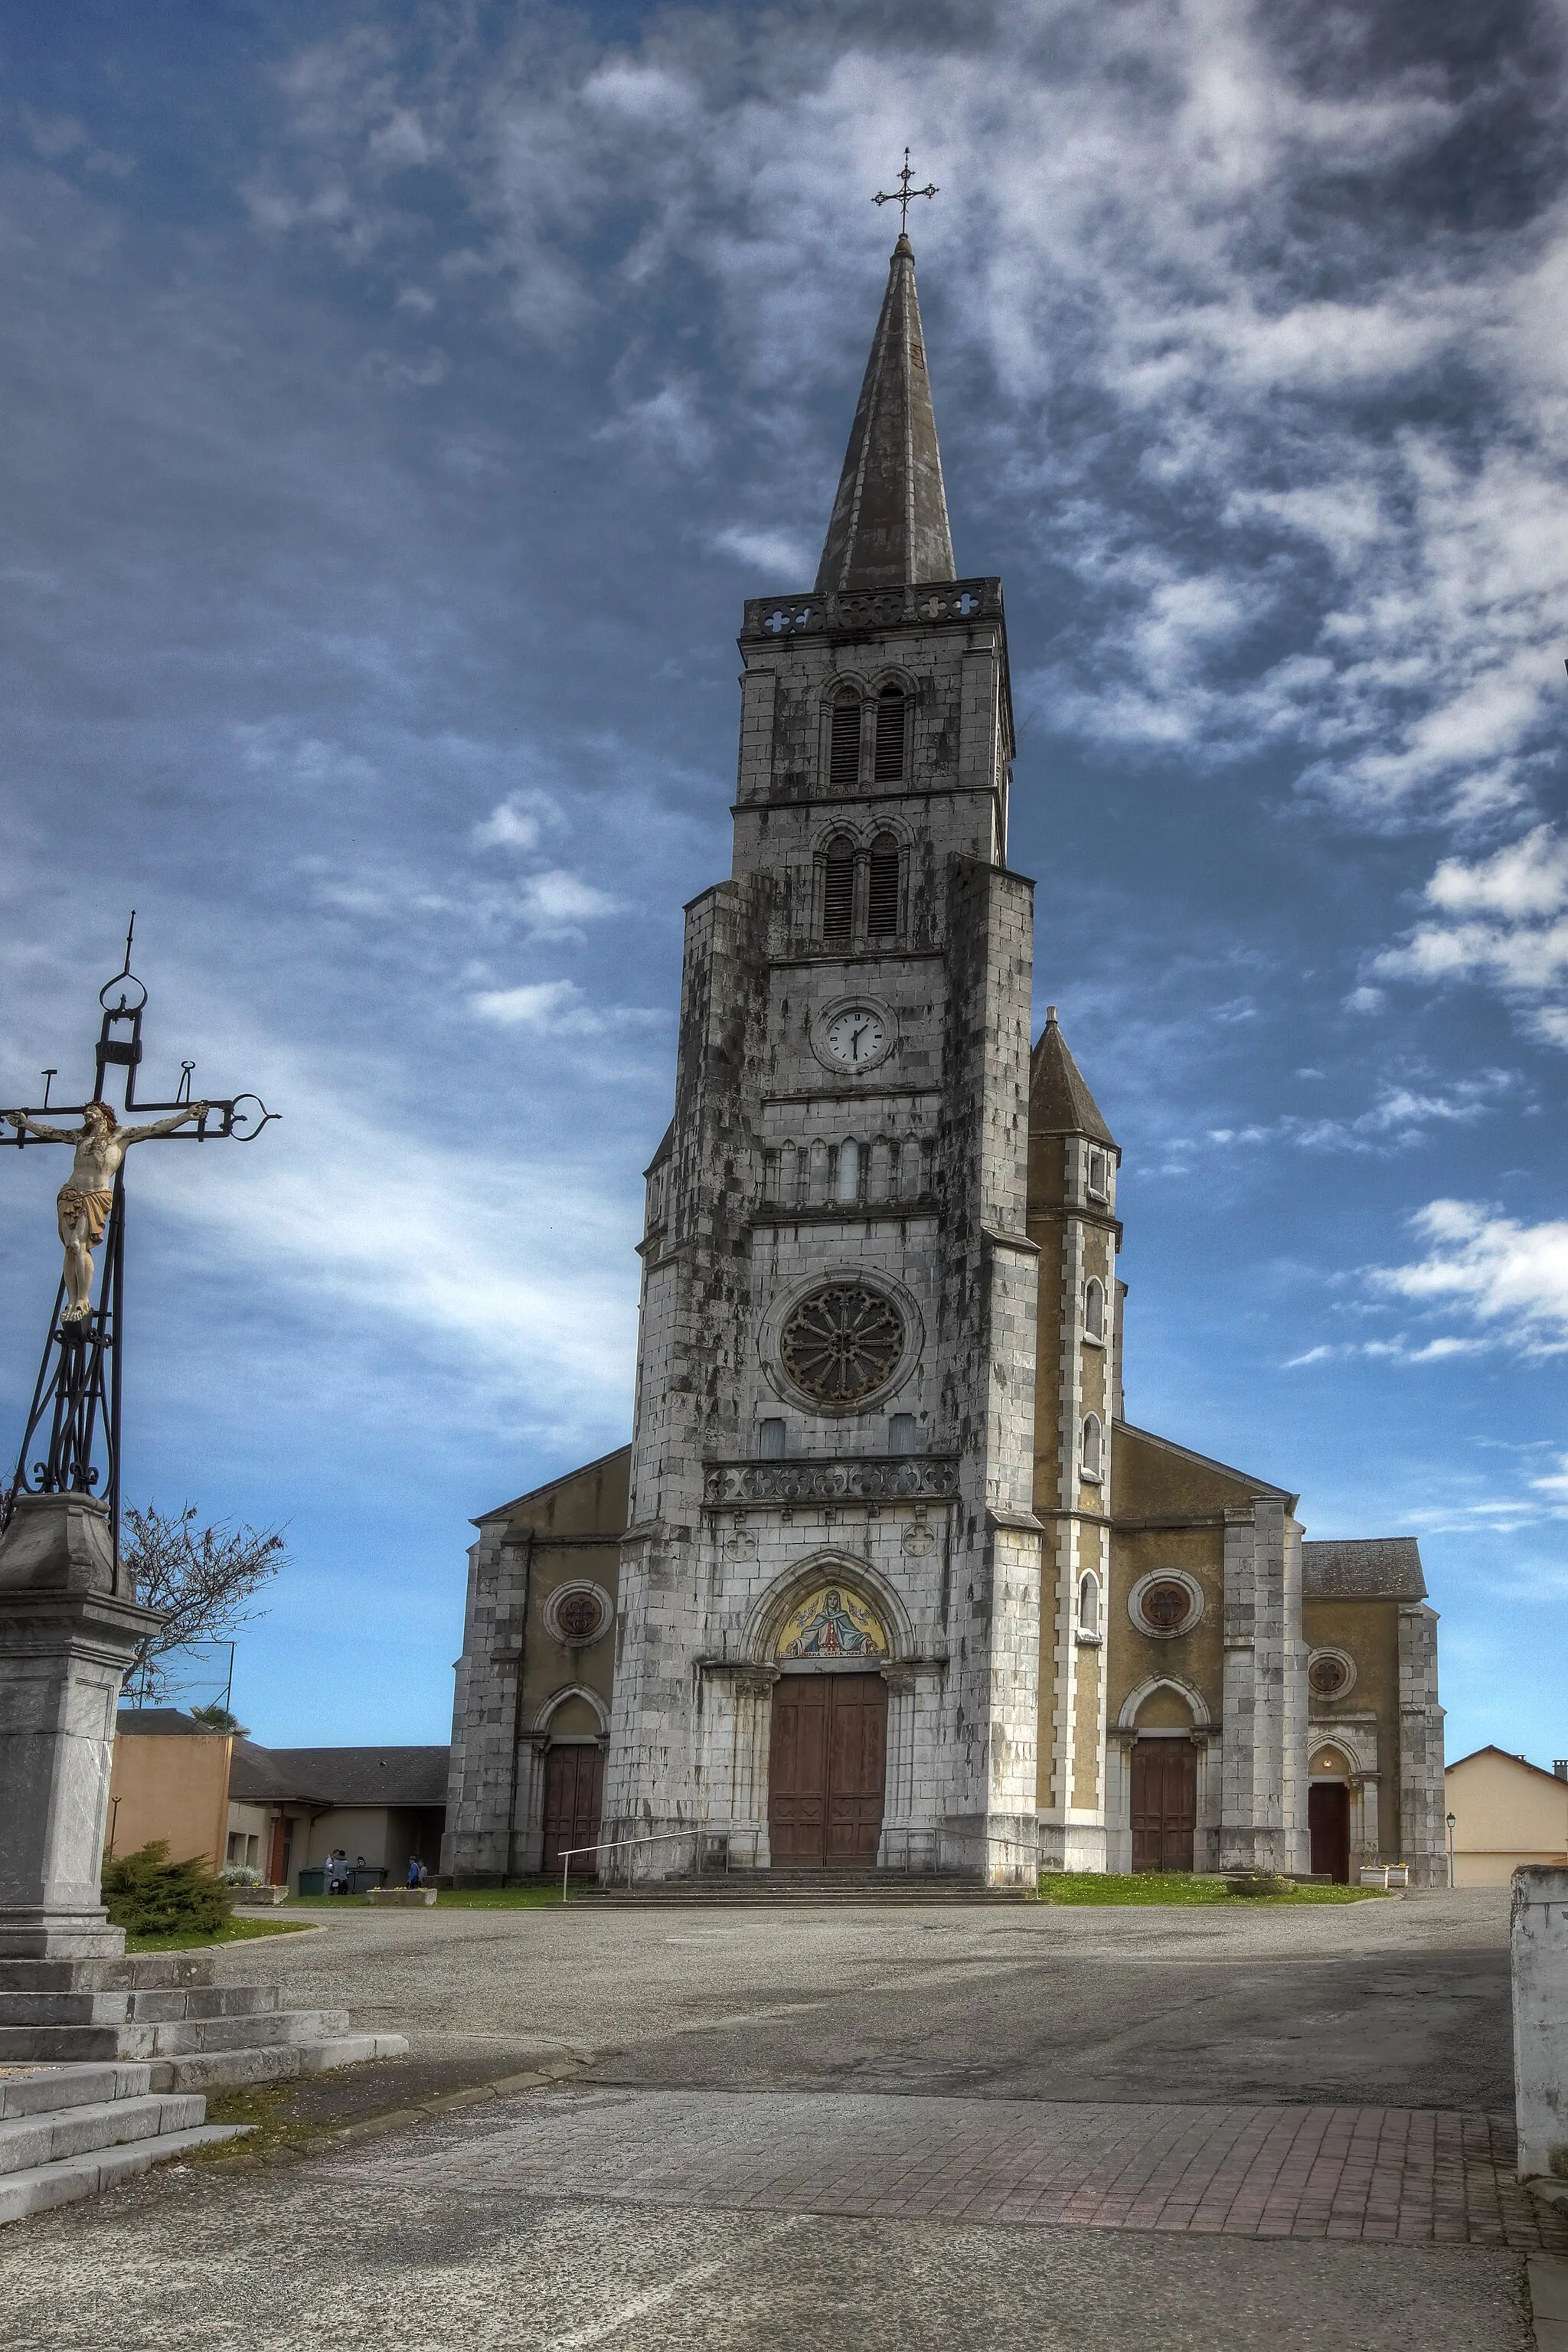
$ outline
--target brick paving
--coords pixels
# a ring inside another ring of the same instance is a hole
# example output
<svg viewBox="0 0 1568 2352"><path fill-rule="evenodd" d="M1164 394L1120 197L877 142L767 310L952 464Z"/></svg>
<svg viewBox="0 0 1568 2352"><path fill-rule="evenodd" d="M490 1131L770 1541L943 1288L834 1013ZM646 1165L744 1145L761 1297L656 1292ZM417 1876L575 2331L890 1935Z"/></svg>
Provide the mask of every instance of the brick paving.
<svg viewBox="0 0 1568 2352"><path fill-rule="evenodd" d="M1568 2253L1568 2218L1531 2200L1515 2179L1512 2125L1501 2117L1456 2111L1382 2107L1126 2105L887 2095L585 2090L531 2099L526 2117L435 2151L413 2140L395 2171L464 2176L472 2185L621 2199L646 2204L879 2218L1274 2238L1379 2241ZM356 2161L345 2153L331 2168L350 2177Z"/></svg>

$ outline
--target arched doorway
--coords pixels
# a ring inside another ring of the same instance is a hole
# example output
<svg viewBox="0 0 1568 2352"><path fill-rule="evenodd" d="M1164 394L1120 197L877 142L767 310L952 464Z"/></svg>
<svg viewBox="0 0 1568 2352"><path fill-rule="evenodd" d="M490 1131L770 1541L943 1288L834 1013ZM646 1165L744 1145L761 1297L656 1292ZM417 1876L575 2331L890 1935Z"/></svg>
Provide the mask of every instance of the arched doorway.
<svg viewBox="0 0 1568 2352"><path fill-rule="evenodd" d="M847 1582L823 1580L792 1607L777 1637L773 1654L782 1672L773 1690L768 1808L770 1852L774 1867L814 1868L870 1866L877 1861L882 1826L886 1778L888 1685L876 1663L889 1654L886 1630L876 1610Z"/></svg>
<svg viewBox="0 0 1568 2352"><path fill-rule="evenodd" d="M600 1837L603 1797L604 1749L598 1714L589 1698L575 1693L563 1700L549 1718L550 1739L544 1753L542 1867L547 1874L560 1872L565 1854L574 1853L571 1868L573 1876L593 1877L598 1856L575 1850L593 1846Z"/></svg>
<svg viewBox="0 0 1568 2352"><path fill-rule="evenodd" d="M1309 1819L1311 1874L1347 1885L1350 1875L1350 1806L1349 1767L1345 1758L1336 1748L1325 1748L1312 1753L1309 1781Z"/></svg>
<svg viewBox="0 0 1568 2352"><path fill-rule="evenodd" d="M1190 1872L1194 1869L1196 1821L1196 1751L1192 1738L1193 1711L1180 1693L1168 1684L1160 1684L1149 1694L1137 1711L1131 1771L1131 1865L1134 1872Z"/></svg>

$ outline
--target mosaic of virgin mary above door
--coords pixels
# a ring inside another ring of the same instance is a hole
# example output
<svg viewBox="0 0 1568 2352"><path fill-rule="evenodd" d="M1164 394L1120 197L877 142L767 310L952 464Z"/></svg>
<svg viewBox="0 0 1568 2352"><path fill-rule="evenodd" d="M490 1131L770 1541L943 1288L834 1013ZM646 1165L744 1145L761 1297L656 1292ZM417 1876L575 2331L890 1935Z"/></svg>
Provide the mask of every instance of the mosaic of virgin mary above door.
<svg viewBox="0 0 1568 2352"><path fill-rule="evenodd" d="M867 1603L839 1582L825 1582L804 1598L786 1617L774 1649L778 1660L885 1659L889 1654L889 1639L881 1621Z"/></svg>

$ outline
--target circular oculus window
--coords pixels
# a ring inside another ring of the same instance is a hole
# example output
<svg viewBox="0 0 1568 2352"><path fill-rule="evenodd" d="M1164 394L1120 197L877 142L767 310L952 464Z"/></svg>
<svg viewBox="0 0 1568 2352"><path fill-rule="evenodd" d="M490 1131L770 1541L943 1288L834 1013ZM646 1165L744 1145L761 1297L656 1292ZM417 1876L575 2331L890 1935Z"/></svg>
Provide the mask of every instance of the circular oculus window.
<svg viewBox="0 0 1568 2352"><path fill-rule="evenodd" d="M1203 1589L1193 1579L1176 1570L1153 1571L1139 1580L1129 1595L1128 1607L1131 1622L1138 1632L1159 1638L1174 1638L1191 1632L1204 1614Z"/></svg>
<svg viewBox="0 0 1568 2352"><path fill-rule="evenodd" d="M856 1283L826 1285L801 1300L787 1317L779 1338L780 1360L790 1380L803 1393L825 1404L842 1408L870 1395L890 1379L906 1349L905 1321L891 1302L880 1293Z"/></svg>
<svg viewBox="0 0 1568 2352"><path fill-rule="evenodd" d="M1312 1654L1309 1661L1307 1675L1310 1688L1315 1697L1325 1700L1334 1700L1346 1695L1355 1681L1354 1663L1346 1654L1337 1651L1320 1651Z"/></svg>
<svg viewBox="0 0 1568 2352"><path fill-rule="evenodd" d="M552 1594L546 1607L546 1620L554 1636L569 1647L587 1646L599 1638L608 1627L611 1612L608 1598L596 1585L581 1584L562 1588Z"/></svg>

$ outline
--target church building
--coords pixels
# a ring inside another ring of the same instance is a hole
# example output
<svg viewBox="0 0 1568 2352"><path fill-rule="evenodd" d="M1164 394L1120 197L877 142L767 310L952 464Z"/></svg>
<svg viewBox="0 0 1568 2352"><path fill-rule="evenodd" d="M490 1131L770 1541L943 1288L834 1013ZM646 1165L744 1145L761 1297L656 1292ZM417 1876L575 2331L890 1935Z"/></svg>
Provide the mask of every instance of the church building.
<svg viewBox="0 0 1568 2352"><path fill-rule="evenodd" d="M941 1873L995 1885L1032 1881L1038 1869L1313 1871L1343 1880L1366 1861L1405 1861L1415 1885L1444 1876L1442 1740L1436 1631L1414 1539L1304 1542L1293 1493L1125 1422L1118 1148L1051 1010L1032 1043L1033 886L1006 858L1014 735L1001 581L957 578L909 241L899 237L814 590L747 601L732 872L688 906L673 1119L647 1171L638 1356L631 1444L479 1517L459 1660L443 1869L465 1884L574 1867L665 1878L700 1867Z"/></svg>

